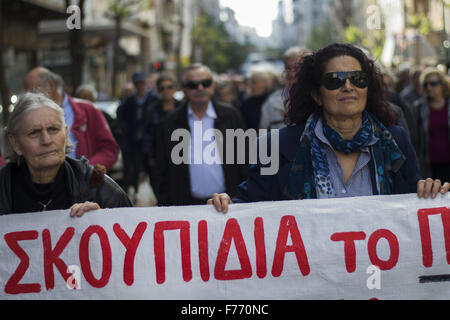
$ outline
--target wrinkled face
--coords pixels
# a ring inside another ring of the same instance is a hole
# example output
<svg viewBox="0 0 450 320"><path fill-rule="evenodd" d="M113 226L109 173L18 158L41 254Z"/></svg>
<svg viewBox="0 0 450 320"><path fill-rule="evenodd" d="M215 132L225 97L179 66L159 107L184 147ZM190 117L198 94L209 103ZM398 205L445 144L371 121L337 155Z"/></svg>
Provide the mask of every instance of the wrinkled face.
<svg viewBox="0 0 450 320"><path fill-rule="evenodd" d="M32 110L25 114L15 135L10 135L9 139L14 150L18 155L23 156L27 164L31 174L44 170L58 168L65 161L65 152L68 135L68 130L67 126L63 126L62 120L57 112L50 108L43 106L36 109Z"/></svg>
<svg viewBox="0 0 450 320"><path fill-rule="evenodd" d="M176 87L174 83L173 82L169 80L165 80L160 83L157 89L161 99L165 101L173 99L173 97L176 91Z"/></svg>
<svg viewBox="0 0 450 320"><path fill-rule="evenodd" d="M192 105L206 105L209 101L213 95L215 87L211 74L206 70L202 68L198 68L191 70L187 71L183 84L183 91L188 102Z"/></svg>
<svg viewBox="0 0 450 320"><path fill-rule="evenodd" d="M355 86L349 79L346 79L344 85L339 88L332 90L327 89L322 85L321 85L319 94L313 94L313 97L317 104L323 107L324 115L326 119L331 118L347 118L360 117L366 106L368 89ZM335 72L342 72L361 71L362 68L358 60L350 56L341 56L330 59L325 66L324 70L324 74Z"/></svg>

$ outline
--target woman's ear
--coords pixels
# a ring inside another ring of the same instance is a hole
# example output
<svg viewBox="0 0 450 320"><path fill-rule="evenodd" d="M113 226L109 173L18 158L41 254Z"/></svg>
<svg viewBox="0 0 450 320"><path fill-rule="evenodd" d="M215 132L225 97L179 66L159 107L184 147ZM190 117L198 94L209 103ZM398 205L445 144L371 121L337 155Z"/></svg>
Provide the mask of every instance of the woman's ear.
<svg viewBox="0 0 450 320"><path fill-rule="evenodd" d="M22 152L21 150L20 145L16 139L13 134L8 134L8 139L15 153L20 156L24 154Z"/></svg>
<svg viewBox="0 0 450 320"><path fill-rule="evenodd" d="M311 96L313 99L317 104L317 105L322 106L322 101L320 96L321 95L314 91L312 91L311 94Z"/></svg>

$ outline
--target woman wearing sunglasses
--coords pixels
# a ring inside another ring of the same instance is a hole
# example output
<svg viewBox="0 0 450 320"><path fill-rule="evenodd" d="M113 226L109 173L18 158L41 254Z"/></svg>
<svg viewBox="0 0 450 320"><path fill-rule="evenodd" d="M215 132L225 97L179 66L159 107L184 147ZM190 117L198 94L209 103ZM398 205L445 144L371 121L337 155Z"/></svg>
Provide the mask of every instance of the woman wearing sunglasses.
<svg viewBox="0 0 450 320"><path fill-rule="evenodd" d="M296 74L296 80L290 85L286 119L288 126L279 131L279 169L276 175L262 175L260 170L262 165L258 164L251 167L248 178L239 188L239 192L232 202L273 201L295 199L312 199L408 193L417 192L419 197L434 197L449 190L450 184L429 178L422 181L419 171L414 150L404 129L394 125L396 119L388 103L381 73L374 64L360 49L348 44L333 44L304 57ZM217 210L226 213L231 199L227 194L214 194L208 203L213 204Z"/></svg>
<svg viewBox="0 0 450 320"><path fill-rule="evenodd" d="M176 79L172 76L168 74L164 74L157 78L156 85L159 98L155 103L153 107L157 114L156 123L161 119L167 114L171 111L182 105L182 103L178 100L174 96L177 90L177 84Z"/></svg>
<svg viewBox="0 0 450 320"><path fill-rule="evenodd" d="M416 102L413 108L413 114L417 117L416 126L417 137L416 148L422 174L430 175L443 181L449 181L450 177L450 110L449 105L450 91L450 87L445 75L435 68L429 67L421 73L420 81L423 88L424 98Z"/></svg>

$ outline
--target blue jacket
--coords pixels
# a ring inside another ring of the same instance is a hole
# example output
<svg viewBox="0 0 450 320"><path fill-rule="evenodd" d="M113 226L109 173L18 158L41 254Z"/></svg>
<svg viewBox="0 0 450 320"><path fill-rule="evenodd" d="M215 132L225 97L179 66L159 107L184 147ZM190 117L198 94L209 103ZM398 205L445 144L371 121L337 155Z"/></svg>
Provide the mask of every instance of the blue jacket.
<svg viewBox="0 0 450 320"><path fill-rule="evenodd" d="M288 183L291 166L298 148L300 139L306 125L298 125L296 126L289 126L279 130L279 169L277 173L273 175L261 175L260 172L261 167L269 167L270 164L264 166L259 163L252 165L249 170L248 179L239 186L237 195L231 200L235 203L246 202L269 201L288 200L284 194L284 190ZM414 149L404 129L399 126L392 126L388 128L397 144L405 156L406 160L403 165L397 172L393 174L393 194L415 193L417 188L417 182L421 177ZM370 164L373 190L377 190L375 183L375 171L372 159ZM268 144L267 150L270 152L270 138L267 138Z"/></svg>

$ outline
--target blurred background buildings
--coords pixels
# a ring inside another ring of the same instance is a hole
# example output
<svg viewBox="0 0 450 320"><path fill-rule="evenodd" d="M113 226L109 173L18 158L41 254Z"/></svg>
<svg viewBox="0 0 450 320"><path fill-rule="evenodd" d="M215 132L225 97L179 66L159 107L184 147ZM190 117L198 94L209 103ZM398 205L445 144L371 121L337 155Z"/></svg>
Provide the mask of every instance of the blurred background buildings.
<svg viewBox="0 0 450 320"><path fill-rule="evenodd" d="M152 75L165 70L179 76L183 66L195 61L203 61L219 73L241 73L244 66L264 60L274 62L274 67L280 67L281 52L293 45L300 45L315 49L334 41L346 41L365 47L387 67L395 69L416 64L448 64L449 58L450 5L448 0L279 0L277 18L272 23L273 34L267 38L260 38L253 28L240 26L230 8L222 7L218 0L3 0L0 3L0 80L2 101L9 101L11 94L22 91L22 81L27 71L37 65L45 66L62 75L70 92L80 84L93 84L99 92L100 97L118 97L121 89L130 78L133 72L140 70ZM81 10L81 29L68 29L68 21L74 14L66 9L71 5L77 5Z"/></svg>

